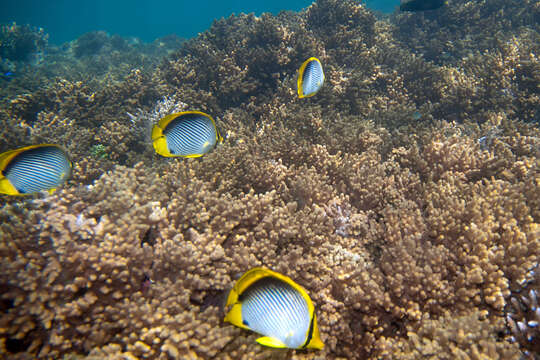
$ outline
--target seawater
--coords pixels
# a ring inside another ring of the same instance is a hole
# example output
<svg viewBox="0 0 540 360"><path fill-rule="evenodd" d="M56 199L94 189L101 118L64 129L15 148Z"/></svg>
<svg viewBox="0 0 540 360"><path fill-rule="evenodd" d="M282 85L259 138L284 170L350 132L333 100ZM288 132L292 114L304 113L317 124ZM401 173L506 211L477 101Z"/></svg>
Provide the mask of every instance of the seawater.
<svg viewBox="0 0 540 360"><path fill-rule="evenodd" d="M214 20L234 14L252 12L258 15L264 12L278 13L283 10L299 11L313 3L309 0L237 1L213 1L209 0L189 1L167 0L157 1L95 0L90 2L62 0L49 1L31 0L20 0L16 1L3 1L0 13L0 23L8 23L15 22L20 25L27 24L43 28L49 35L49 44L59 44L73 40L85 33L100 30L126 37L136 37L147 43L169 34L175 34L182 38L190 38L207 29ZM390 12L399 4L399 0L366 0L364 4L376 10Z"/></svg>

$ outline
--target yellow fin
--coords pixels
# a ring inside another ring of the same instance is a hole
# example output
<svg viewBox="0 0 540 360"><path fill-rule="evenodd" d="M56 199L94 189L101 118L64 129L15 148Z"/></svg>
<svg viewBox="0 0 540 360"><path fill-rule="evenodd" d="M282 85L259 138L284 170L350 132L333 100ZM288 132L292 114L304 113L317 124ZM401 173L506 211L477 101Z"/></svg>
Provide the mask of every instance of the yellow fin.
<svg viewBox="0 0 540 360"><path fill-rule="evenodd" d="M308 95L303 94L303 75L308 64L312 61L317 61L320 65L320 61L318 58L314 57L310 57L302 64L299 70L299 74L297 80L297 91L299 98L311 97L315 94Z"/></svg>
<svg viewBox="0 0 540 360"><path fill-rule="evenodd" d="M320 337L320 334L318 328L316 316L313 312L313 331L312 336L309 342L305 347L308 348L320 350L323 349L324 345Z"/></svg>
<svg viewBox="0 0 540 360"><path fill-rule="evenodd" d="M9 163L14 157L20 153L20 151L18 150L13 150L5 152L1 154L0 155L0 172L1 172L6 168Z"/></svg>
<svg viewBox="0 0 540 360"><path fill-rule="evenodd" d="M15 157L21 153L26 151L29 150L41 147L46 147L53 146L59 148L63 151L63 150L60 146L53 144L40 144L36 145L32 145L5 152L1 154L0 155L0 172L3 171L12 160Z"/></svg>
<svg viewBox="0 0 540 360"><path fill-rule="evenodd" d="M249 327L244 324L242 319L241 306L243 306L239 303L237 303L233 305L233 306L230 310L226 315L224 321L227 322L231 323L231 324L247 330L251 330Z"/></svg>
<svg viewBox="0 0 540 360"><path fill-rule="evenodd" d="M220 132L217 128L217 124L216 126L217 142L219 143L223 143L224 139Z"/></svg>
<svg viewBox="0 0 540 360"><path fill-rule="evenodd" d="M163 136L163 130L158 125L154 125L152 129L152 132L151 137L152 141L153 141Z"/></svg>
<svg viewBox="0 0 540 360"><path fill-rule="evenodd" d="M239 296L234 287L230 290L230 291L228 295L226 305L224 306L230 306L236 303L238 299Z"/></svg>
<svg viewBox="0 0 540 360"><path fill-rule="evenodd" d="M156 126L157 126L163 130L165 130L167 126L168 126L170 122L182 116L190 114L197 114L206 117L210 119L215 129L217 134L216 137L218 141L219 141L221 137L218 132L216 124L214 120L210 115L200 111L186 111L178 113L174 113L167 115L161 119L160 120Z"/></svg>
<svg viewBox="0 0 540 360"><path fill-rule="evenodd" d="M266 337L261 337L257 339L256 338L256 342L262 345L274 348L287 348L287 346L279 340L274 338L265 336Z"/></svg>
<svg viewBox="0 0 540 360"><path fill-rule="evenodd" d="M254 283L259 280L266 277L272 277L283 281L287 283L293 287L293 288L298 289L299 287L293 280L288 277L279 273L273 271L262 267L256 267L243 274L241 278L237 280L237 281L233 289L240 295L248 288Z"/></svg>
<svg viewBox="0 0 540 360"><path fill-rule="evenodd" d="M167 115L160 119L157 125L154 126L157 126L163 130L164 130L171 121L182 115L186 113L187 112L184 112L180 113L174 113Z"/></svg>
<svg viewBox="0 0 540 360"><path fill-rule="evenodd" d="M164 136L161 136L153 140L153 146L157 154L158 154L165 157L171 157L173 156L169 151L168 147L167 142Z"/></svg>
<svg viewBox="0 0 540 360"><path fill-rule="evenodd" d="M1 175L0 180L0 194L13 195L21 195L8 179Z"/></svg>
<svg viewBox="0 0 540 360"><path fill-rule="evenodd" d="M324 348L324 344L320 338L313 338L310 342L306 347L312 349L321 350Z"/></svg>
<svg viewBox="0 0 540 360"><path fill-rule="evenodd" d="M231 292L233 291L239 296L250 286L255 282L260 279L267 276L272 276L266 268L257 267L248 271L241 276L236 282Z"/></svg>
<svg viewBox="0 0 540 360"><path fill-rule="evenodd" d="M299 285L287 276L281 274L265 268L257 267L248 271L238 279L230 293L227 305L232 305L241 294L255 282L265 277L272 277L282 281L288 284L300 293L303 298L305 299L308 306L308 310L310 314L314 314L314 308L310 298L304 288ZM236 299L232 300L233 290L236 294Z"/></svg>
<svg viewBox="0 0 540 360"><path fill-rule="evenodd" d="M183 155L180 157L189 158L196 158L201 157L205 154L191 154L189 155Z"/></svg>

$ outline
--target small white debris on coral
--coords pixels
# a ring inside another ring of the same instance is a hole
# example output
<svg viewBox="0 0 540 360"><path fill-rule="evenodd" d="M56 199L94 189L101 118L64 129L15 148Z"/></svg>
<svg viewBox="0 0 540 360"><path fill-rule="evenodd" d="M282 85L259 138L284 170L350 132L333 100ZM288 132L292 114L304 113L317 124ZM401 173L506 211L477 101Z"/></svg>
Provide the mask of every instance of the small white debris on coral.
<svg viewBox="0 0 540 360"><path fill-rule="evenodd" d="M341 236L346 237L350 236L348 230L351 225L350 220L351 211L350 206L348 203L343 204L342 202L340 203L335 199L328 204L324 206L326 214L328 217L332 218L335 228L335 233Z"/></svg>
<svg viewBox="0 0 540 360"><path fill-rule="evenodd" d="M167 216L167 212L166 208L161 208L159 202L152 202L151 204L152 208L152 212L149 216L149 220L152 222L156 223L166 218Z"/></svg>
<svg viewBox="0 0 540 360"><path fill-rule="evenodd" d="M151 129L154 124L158 123L160 119L169 114L183 111L189 106L185 103L181 102L176 102L173 96L164 96L161 100L157 102L152 111L146 112L139 108L134 115L128 112L127 113L135 127L136 131L142 133L145 138L149 138L151 134Z"/></svg>

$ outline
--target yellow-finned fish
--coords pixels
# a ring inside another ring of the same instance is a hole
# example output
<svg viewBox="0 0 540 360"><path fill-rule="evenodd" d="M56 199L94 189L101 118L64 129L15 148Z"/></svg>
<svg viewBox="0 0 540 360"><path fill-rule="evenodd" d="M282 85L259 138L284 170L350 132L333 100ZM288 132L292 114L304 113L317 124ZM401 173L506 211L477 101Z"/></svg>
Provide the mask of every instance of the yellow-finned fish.
<svg viewBox="0 0 540 360"><path fill-rule="evenodd" d="M0 193L10 195L27 195L44 190L48 190L51 194L58 186L60 186L71 176L72 164L67 154L60 146L52 144L40 144L20 148L15 150L8 151L0 154Z"/></svg>
<svg viewBox="0 0 540 360"><path fill-rule="evenodd" d="M325 346L321 341L313 305L309 296L304 289L287 276L275 272L264 268L253 268L245 273L235 284L228 295L227 306L232 306L225 317L225 321L241 328L254 331L264 336L256 340L259 344L276 348L286 348L303 349L308 348L321 349Z"/></svg>
<svg viewBox="0 0 540 360"><path fill-rule="evenodd" d="M190 158L199 157L207 153L218 143L224 141L216 126L214 119L209 115L205 113L197 111L187 111L183 112L170 114L162 118L152 129L152 140L155 151L160 155L167 157L183 157Z"/></svg>
<svg viewBox="0 0 540 360"><path fill-rule="evenodd" d="M310 97L316 94L321 88L324 82L325 78L321 63L316 57L311 57L304 62L300 67L297 82L297 89L299 98Z"/></svg>

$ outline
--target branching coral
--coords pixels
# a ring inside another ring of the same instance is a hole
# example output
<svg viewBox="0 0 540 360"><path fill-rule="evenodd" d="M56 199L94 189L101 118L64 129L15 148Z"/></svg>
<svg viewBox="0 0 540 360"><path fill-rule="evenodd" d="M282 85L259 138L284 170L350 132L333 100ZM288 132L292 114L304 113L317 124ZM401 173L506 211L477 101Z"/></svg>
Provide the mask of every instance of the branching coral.
<svg viewBox="0 0 540 360"><path fill-rule="evenodd" d="M508 327L510 328L511 340L516 343L525 350L524 352L527 357L533 359L540 351L540 332L538 329L540 322L540 309L538 305L538 264L529 271L526 278L517 281L515 285L519 285L519 290L517 290L510 295L510 300L507 306L507 312L506 319Z"/></svg>
<svg viewBox="0 0 540 360"><path fill-rule="evenodd" d="M502 332L504 328L504 322L500 319L494 322L485 319L484 314L473 311L470 315L454 316L447 314L437 320L425 319L421 324L421 328L408 328L409 341L394 342L390 339L383 339L380 344L381 350L379 357L383 359L410 359L429 358L452 359L480 359L484 358L495 359L512 359L516 360L521 358L518 348L501 339L494 330Z"/></svg>
<svg viewBox="0 0 540 360"><path fill-rule="evenodd" d="M161 67L162 76L171 85L182 90L187 87L194 87L208 92L222 108L237 105L243 102L270 97L282 79L288 74L294 73L304 60L314 53L321 54L324 50L323 45L297 23L297 18L292 21L283 14L275 18L267 14L257 17L252 14L220 20L214 23L209 32L205 33L198 39L187 42L174 58ZM198 104L199 99L185 101L194 105ZM212 105L206 102L206 106ZM219 109L213 108L213 112Z"/></svg>
<svg viewBox="0 0 540 360"><path fill-rule="evenodd" d="M43 28L34 28L27 25L17 25L15 22L10 24L3 24L0 28L0 58L15 61L31 61L33 57L38 55L38 53L44 51L48 41L48 37Z"/></svg>
<svg viewBox="0 0 540 360"><path fill-rule="evenodd" d="M526 27L531 27L537 34L539 29L537 20L540 10L535 0L497 0L481 3L468 0L454 0L437 11L421 13L402 13L395 15L394 21L396 25L394 36L416 52L421 53L426 59L441 62L446 62L458 60L476 51L482 51L495 47L498 41L505 41L508 37Z"/></svg>

